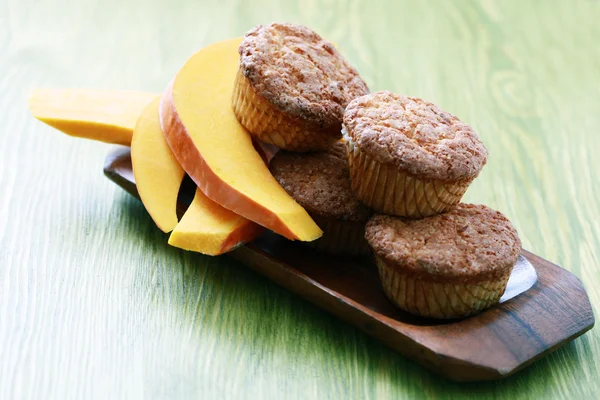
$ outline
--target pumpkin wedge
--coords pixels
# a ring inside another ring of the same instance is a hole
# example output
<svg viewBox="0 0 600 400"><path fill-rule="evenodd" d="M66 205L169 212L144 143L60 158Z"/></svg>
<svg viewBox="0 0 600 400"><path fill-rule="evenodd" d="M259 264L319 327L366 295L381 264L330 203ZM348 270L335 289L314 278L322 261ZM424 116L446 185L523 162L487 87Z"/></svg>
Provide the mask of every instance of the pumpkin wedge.
<svg viewBox="0 0 600 400"><path fill-rule="evenodd" d="M291 198L272 176L260 155L254 148L249 132L237 121L231 106L234 79L238 65L238 47L242 39L233 39L211 45L194 54L178 73L163 95L160 108L161 125L168 143L180 164L207 197L224 207L291 240L313 241L323 233L304 209Z"/></svg>
<svg viewBox="0 0 600 400"><path fill-rule="evenodd" d="M160 126L158 109L160 102L160 96L156 96L142 112L136 124L131 143L131 156L134 175L138 191L142 202L156 225L164 232L170 232L178 223L176 209L178 193L185 173L173 155L165 139Z"/></svg>
<svg viewBox="0 0 600 400"><path fill-rule="evenodd" d="M74 89L36 89L30 95L28 101L29 108L35 118L69 135L104 142L129 146L131 142L132 133L135 127L137 119L144 109L158 94L145 92Z"/></svg>
<svg viewBox="0 0 600 400"><path fill-rule="evenodd" d="M264 232L264 228L222 207L205 196L200 189L197 189L193 200L186 212L171 234L168 243L175 247L208 255L220 255L253 240Z"/></svg>

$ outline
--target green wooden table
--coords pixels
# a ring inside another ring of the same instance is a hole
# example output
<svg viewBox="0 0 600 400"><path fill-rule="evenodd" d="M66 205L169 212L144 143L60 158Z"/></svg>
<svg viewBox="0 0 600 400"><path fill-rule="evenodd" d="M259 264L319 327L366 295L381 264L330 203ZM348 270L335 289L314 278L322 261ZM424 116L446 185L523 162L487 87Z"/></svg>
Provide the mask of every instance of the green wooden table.
<svg viewBox="0 0 600 400"><path fill-rule="evenodd" d="M509 215L522 236L524 247L572 271L584 281L596 314L600 316L600 142L598 138L600 122L600 0L512 1L328 1L284 2L229 0L202 1L82 0L0 0L0 269L0 399L93 398L377 398L592 398L600 396L600 329L595 329L506 381L477 384L454 384L435 376L362 333L227 258L209 258L171 248L139 203L102 176L102 163L111 146L67 137L33 119L26 108L26 92L36 86L112 88L161 91L186 58L206 44L242 34L258 23L288 21L307 24L334 42L357 67L373 90L386 89L431 100L476 127L490 152L489 163L465 196L467 201L487 204Z"/></svg>

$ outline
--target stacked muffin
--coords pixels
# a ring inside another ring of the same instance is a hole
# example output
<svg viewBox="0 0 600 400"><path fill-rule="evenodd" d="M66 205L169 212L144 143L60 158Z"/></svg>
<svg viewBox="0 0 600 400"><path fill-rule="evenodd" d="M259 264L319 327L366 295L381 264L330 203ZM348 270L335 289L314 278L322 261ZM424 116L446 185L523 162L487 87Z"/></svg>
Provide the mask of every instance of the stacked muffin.
<svg viewBox="0 0 600 400"><path fill-rule="evenodd" d="M239 122L261 141L275 145L282 149L300 152L326 150L341 138L341 127L344 110L350 101L369 92L368 87L356 71L337 50L333 44L324 40L317 34L306 27L289 24L258 25L246 34L239 48L240 64L234 87L233 110Z"/></svg>
<svg viewBox="0 0 600 400"><path fill-rule="evenodd" d="M282 151L275 155L270 164L270 171L282 186L299 204L303 206L323 231L323 236L316 241L306 243L323 252L338 255L362 256L370 254L370 250L365 238L365 225L373 212L356 198L351 188L345 145L338 141L326 152L297 153Z"/></svg>
<svg viewBox="0 0 600 400"><path fill-rule="evenodd" d="M458 204L487 161L487 150L474 130L454 116L421 99L394 94L386 91L369 94L367 86L357 73L332 45L307 28L288 24L273 24L255 28L247 34L240 47L240 63L233 99L233 109L239 121L257 138L286 150L276 154L270 165L272 173L288 193L300 203L323 229L325 235L314 244L319 250L335 254L361 255L373 250L385 293L399 307L413 314L438 318L456 318L470 315L497 303L504 291L512 268L520 253L520 240L510 222L500 213L481 205ZM366 222L372 214L371 210L379 213Z"/></svg>

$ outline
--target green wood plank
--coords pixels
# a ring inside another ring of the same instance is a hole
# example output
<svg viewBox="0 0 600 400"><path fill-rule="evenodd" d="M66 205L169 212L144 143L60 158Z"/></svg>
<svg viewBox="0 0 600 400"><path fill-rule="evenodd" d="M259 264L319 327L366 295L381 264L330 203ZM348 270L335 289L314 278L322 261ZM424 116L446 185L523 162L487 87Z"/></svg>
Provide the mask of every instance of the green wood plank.
<svg viewBox="0 0 600 400"><path fill-rule="evenodd" d="M141 206L103 177L100 168L109 146L66 137L32 119L26 108L26 92L35 86L115 88L160 91L187 58L198 48L215 41L239 35L259 23L288 21L306 24L340 45L342 52L357 66L373 90L387 89L431 100L476 127L490 151L489 163L467 194L466 201L485 203L502 211L514 221L527 248L574 272L585 283L597 316L600 310L600 204L598 127L600 123L600 2L595 0L513 1L327 1L285 2L228 0L160 2L103 0L0 0L0 315L0 398L299 398L553 398L592 398L600 396L600 330L596 329L505 382L464 385L450 383L423 370L386 347L232 261L204 257L170 248Z"/></svg>

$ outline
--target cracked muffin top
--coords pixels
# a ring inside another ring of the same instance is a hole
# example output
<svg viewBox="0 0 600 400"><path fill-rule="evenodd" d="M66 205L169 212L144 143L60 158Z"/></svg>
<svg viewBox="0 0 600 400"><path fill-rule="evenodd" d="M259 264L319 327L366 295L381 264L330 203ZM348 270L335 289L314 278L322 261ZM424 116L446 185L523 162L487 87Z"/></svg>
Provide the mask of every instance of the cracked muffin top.
<svg viewBox="0 0 600 400"><path fill-rule="evenodd" d="M241 70L257 93L283 112L291 116L314 123L323 128L341 126L344 110L350 101L369 92L368 88L357 72L336 49L333 44L324 40L316 33L308 28L299 25L274 23L269 25L258 25L246 34L239 48Z"/></svg>
<svg viewBox="0 0 600 400"><path fill-rule="evenodd" d="M350 140L360 149L380 163L391 163L413 175L426 179L449 181L472 180L477 176L487 161L487 150L474 130L450 113L445 112L435 105L422 99L395 94L388 91L380 91L354 99L345 110L343 121L346 140Z"/></svg>
<svg viewBox="0 0 600 400"><path fill-rule="evenodd" d="M410 220L384 215L376 215L366 225L366 239L376 254L392 267L401 269L403 273L426 276L430 279L438 279L444 282L466 282L476 280L492 279L514 265L521 252L521 242L516 231L509 220L501 213L483 205L459 204L453 211L435 216L418 220Z"/></svg>
<svg viewBox="0 0 600 400"><path fill-rule="evenodd" d="M350 179L345 146L342 142L337 142L328 152L298 153L279 151L271 161L270 168L273 175L283 188L312 216L342 220L364 222L372 215L372 211L357 199L351 189Z"/></svg>

